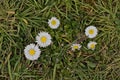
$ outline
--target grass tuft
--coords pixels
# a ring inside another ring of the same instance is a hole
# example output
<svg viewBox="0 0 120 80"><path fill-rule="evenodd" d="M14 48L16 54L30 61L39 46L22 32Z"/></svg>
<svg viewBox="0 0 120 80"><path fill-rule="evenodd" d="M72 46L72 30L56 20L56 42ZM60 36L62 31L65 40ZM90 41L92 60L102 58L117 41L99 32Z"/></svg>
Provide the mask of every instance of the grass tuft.
<svg viewBox="0 0 120 80"><path fill-rule="evenodd" d="M0 80L120 80L120 23L120 0L1 0L0 3ZM45 49L41 49L42 53L38 61L27 61L23 53L25 45L35 42L35 36L41 31L46 31L50 33L52 37L53 44ZM90 25L95 25L99 31L99 33L96 38L92 39L86 38L84 32L85 28ZM60 27L55 30L49 29L47 21L53 16L57 17L61 22ZM72 52L70 45L75 42L82 44L83 46L81 50L76 52ZM87 49L87 43L92 40L98 43L95 50L93 51Z"/></svg>

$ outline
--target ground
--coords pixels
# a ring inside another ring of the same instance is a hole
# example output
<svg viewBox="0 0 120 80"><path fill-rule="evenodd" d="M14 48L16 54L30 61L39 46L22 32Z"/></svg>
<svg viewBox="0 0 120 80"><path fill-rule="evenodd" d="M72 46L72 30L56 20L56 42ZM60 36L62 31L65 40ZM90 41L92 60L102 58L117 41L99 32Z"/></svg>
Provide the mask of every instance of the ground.
<svg viewBox="0 0 120 80"><path fill-rule="evenodd" d="M120 0L0 0L0 80L120 80ZM35 36L41 31L45 31L52 35L52 44L45 48L41 48L42 53L38 60L32 61L26 59L24 54L24 50L25 46L31 43L35 43ZM85 28L90 25L94 25L99 30L98 34L94 39L90 39L85 36ZM60 24L59 28L55 29L51 29L48 25L48 19L55 16L60 20ZM82 45L81 49L75 52L71 51L71 44L76 42ZM90 41L96 41L97 43L95 50L89 50L87 47L87 43Z"/></svg>

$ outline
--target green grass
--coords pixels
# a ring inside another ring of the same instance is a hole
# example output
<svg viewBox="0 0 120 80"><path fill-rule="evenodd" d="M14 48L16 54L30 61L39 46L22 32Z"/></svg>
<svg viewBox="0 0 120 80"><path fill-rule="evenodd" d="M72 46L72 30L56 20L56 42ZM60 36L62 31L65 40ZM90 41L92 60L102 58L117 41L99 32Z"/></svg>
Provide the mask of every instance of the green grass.
<svg viewBox="0 0 120 80"><path fill-rule="evenodd" d="M120 0L0 0L0 80L120 80ZM31 43L35 43L35 36L41 31L46 31L50 33L52 37L53 44L46 48L41 48L42 52L40 58L36 61L30 61L26 59L23 53L25 46ZM92 39L88 39L83 36L85 36L84 29L90 25L95 25L99 31L99 33L96 38ZM56 16L59 19L61 23L59 28L55 30L50 29L47 22L52 16ZM72 52L70 48L71 44L77 42L83 45L82 49L76 52ZM92 40L98 43L95 50L93 51L87 49L87 43Z"/></svg>

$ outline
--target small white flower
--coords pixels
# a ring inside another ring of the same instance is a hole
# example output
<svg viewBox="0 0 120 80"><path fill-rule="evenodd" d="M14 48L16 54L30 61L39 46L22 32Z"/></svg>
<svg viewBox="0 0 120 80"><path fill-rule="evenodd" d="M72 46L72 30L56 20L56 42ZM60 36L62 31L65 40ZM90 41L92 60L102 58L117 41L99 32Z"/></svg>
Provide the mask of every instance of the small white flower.
<svg viewBox="0 0 120 80"><path fill-rule="evenodd" d="M89 49L95 50L93 49L95 49L95 45L98 43L91 41L90 41L87 46L88 48Z"/></svg>
<svg viewBox="0 0 120 80"><path fill-rule="evenodd" d="M50 34L49 34L46 32L42 32L38 33L38 35L36 36L36 40L37 44L41 47L46 47L50 45L52 41L51 42L51 38Z"/></svg>
<svg viewBox="0 0 120 80"><path fill-rule="evenodd" d="M86 37L87 35L89 38L93 38L96 37L97 33L98 35L98 31L96 27L94 26L88 26L85 30Z"/></svg>
<svg viewBox="0 0 120 80"><path fill-rule="evenodd" d="M38 46L34 44L29 44L31 45L27 45L24 50L25 57L29 60L37 60L39 57L41 53L41 52Z"/></svg>
<svg viewBox="0 0 120 80"><path fill-rule="evenodd" d="M48 19L48 23L50 27L50 28L55 29L57 29L59 27L60 23L60 22L56 17L52 17L49 21Z"/></svg>
<svg viewBox="0 0 120 80"><path fill-rule="evenodd" d="M76 49L79 50L81 50L79 49L83 46L79 44L72 44L72 45L71 47L74 52Z"/></svg>

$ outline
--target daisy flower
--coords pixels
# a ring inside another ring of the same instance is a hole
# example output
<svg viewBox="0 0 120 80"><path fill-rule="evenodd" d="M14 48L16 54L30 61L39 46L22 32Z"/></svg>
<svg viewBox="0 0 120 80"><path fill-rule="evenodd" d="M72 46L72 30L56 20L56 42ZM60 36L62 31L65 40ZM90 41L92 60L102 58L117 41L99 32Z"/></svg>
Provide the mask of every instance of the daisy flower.
<svg viewBox="0 0 120 80"><path fill-rule="evenodd" d="M98 31L96 27L94 26L88 26L85 30L86 37L87 35L89 38L93 38L96 37L97 33L98 35Z"/></svg>
<svg viewBox="0 0 120 80"><path fill-rule="evenodd" d="M37 44L41 47L46 47L50 45L52 41L51 42L51 38L50 34L49 34L46 32L42 32L38 33L38 35L36 36L36 40Z"/></svg>
<svg viewBox="0 0 120 80"><path fill-rule="evenodd" d="M95 49L95 45L98 43L91 41L90 41L87 46L88 48L89 49L95 50L93 49Z"/></svg>
<svg viewBox="0 0 120 80"><path fill-rule="evenodd" d="M59 27L60 23L60 22L56 17L52 17L52 18L48 20L48 25L49 23L50 28L55 29L57 29Z"/></svg>
<svg viewBox="0 0 120 80"><path fill-rule="evenodd" d="M83 47L79 44L72 44L71 48L72 48L73 51L77 50L75 49L80 50L81 47Z"/></svg>
<svg viewBox="0 0 120 80"><path fill-rule="evenodd" d="M25 57L29 60L37 60L39 57L41 53L41 52L37 45L33 44L29 44L31 45L27 45L24 50Z"/></svg>

